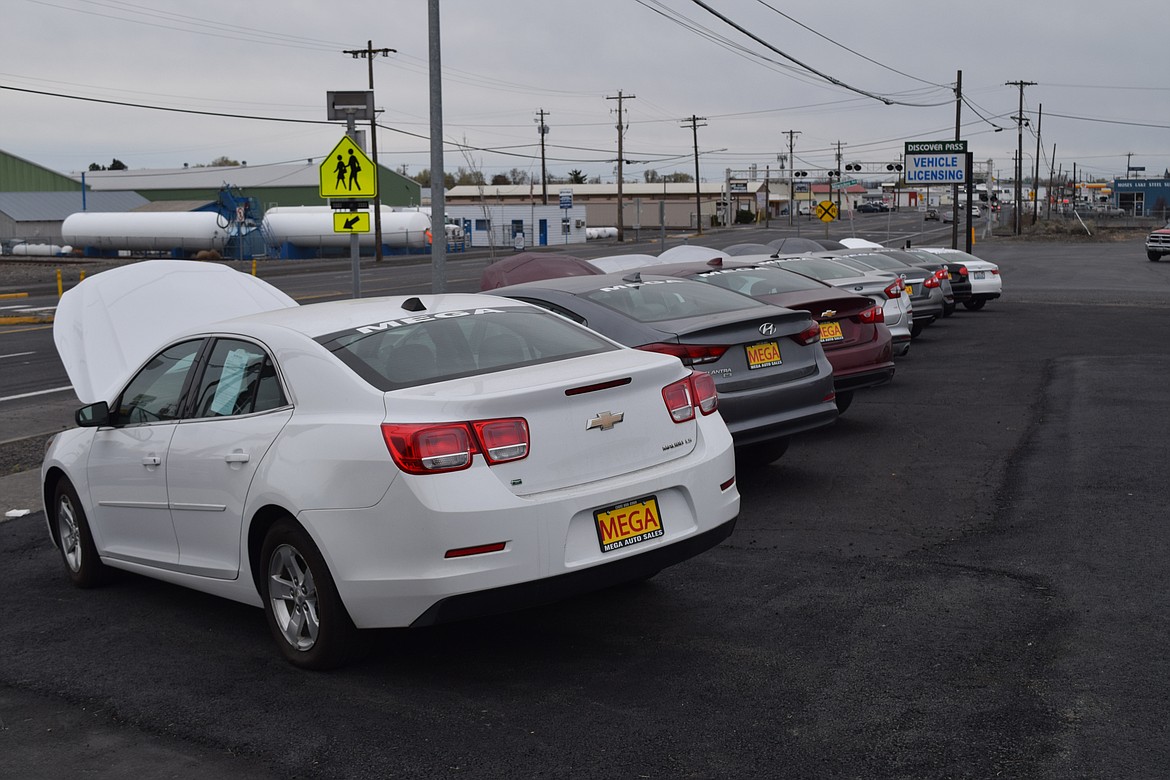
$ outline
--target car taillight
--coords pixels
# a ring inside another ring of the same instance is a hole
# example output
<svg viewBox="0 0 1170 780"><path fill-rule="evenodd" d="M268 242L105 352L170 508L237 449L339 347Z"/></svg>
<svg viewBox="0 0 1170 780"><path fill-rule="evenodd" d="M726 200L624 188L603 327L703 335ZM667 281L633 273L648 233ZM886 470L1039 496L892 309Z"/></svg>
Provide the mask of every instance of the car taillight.
<svg viewBox="0 0 1170 780"><path fill-rule="evenodd" d="M798 333L790 337L799 344L807 346L815 343L820 340L820 327L818 323L814 322Z"/></svg>
<svg viewBox="0 0 1170 780"><path fill-rule="evenodd" d="M999 268L994 268L990 270L993 275L999 275L1000 271Z"/></svg>
<svg viewBox="0 0 1170 780"><path fill-rule="evenodd" d="M901 280L896 280L886 287L883 292L887 299L895 299L900 297L903 289Z"/></svg>
<svg viewBox="0 0 1170 780"><path fill-rule="evenodd" d="M858 318L862 323L869 324L884 323L884 307L876 305L859 312Z"/></svg>
<svg viewBox="0 0 1170 780"><path fill-rule="evenodd" d="M686 365L703 364L717 361L729 349L728 345L681 344L662 342L645 344L637 347L637 349L672 355L679 358Z"/></svg>
<svg viewBox="0 0 1170 780"><path fill-rule="evenodd" d="M958 271L959 275L964 277L968 276L968 270L966 266L960 266Z"/></svg>
<svg viewBox="0 0 1170 780"><path fill-rule="evenodd" d="M384 440L396 465L405 472L411 474L433 474L461 470L470 467L474 455L481 454L489 465L523 459L528 454L529 438L527 423L522 417L466 422L409 424L411 423L384 423L381 427Z"/></svg>
<svg viewBox="0 0 1170 780"><path fill-rule="evenodd" d="M945 279L946 280L950 280L951 276L948 268L942 267L935 272L935 276L940 282Z"/></svg>
<svg viewBox="0 0 1170 780"><path fill-rule="evenodd" d="M716 411L718 404L715 383L709 374L693 370L687 378L674 382L663 388L662 395L672 419L676 424L694 419L696 407L703 415L708 415Z"/></svg>
<svg viewBox="0 0 1170 780"><path fill-rule="evenodd" d="M941 287L941 283L938 277L932 274L923 281L923 287L931 289Z"/></svg>

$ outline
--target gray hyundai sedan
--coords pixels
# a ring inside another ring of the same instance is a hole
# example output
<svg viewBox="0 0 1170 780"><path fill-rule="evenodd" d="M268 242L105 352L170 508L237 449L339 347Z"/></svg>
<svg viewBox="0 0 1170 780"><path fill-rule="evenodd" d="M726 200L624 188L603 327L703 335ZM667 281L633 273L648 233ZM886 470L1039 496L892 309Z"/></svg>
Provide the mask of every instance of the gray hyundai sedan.
<svg viewBox="0 0 1170 780"><path fill-rule="evenodd" d="M833 423L837 416L832 368L820 343L820 328L808 313L766 304L731 290L687 279L634 272L550 279L495 289L489 293L526 301L554 311L630 347L674 355L685 364L713 376L719 396L720 411L735 441L739 466L767 464L784 455L792 435Z"/></svg>

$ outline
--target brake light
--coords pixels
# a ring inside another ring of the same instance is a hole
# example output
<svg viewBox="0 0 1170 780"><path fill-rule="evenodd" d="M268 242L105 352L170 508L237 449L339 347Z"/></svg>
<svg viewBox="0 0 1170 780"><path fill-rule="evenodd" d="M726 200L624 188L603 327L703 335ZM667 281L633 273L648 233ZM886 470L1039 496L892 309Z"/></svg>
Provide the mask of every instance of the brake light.
<svg viewBox="0 0 1170 780"><path fill-rule="evenodd" d="M931 275L925 279L923 283L923 287L931 289L941 287L941 283L939 279L936 275Z"/></svg>
<svg viewBox="0 0 1170 780"><path fill-rule="evenodd" d="M1000 271L998 267L996 268L991 269L991 273L994 275L999 275Z"/></svg>
<svg viewBox="0 0 1170 780"><path fill-rule="evenodd" d="M886 287L883 292L887 299L895 299L900 297L903 288L901 280L896 280Z"/></svg>
<svg viewBox="0 0 1170 780"><path fill-rule="evenodd" d="M820 327L818 323L814 322L798 333L790 337L799 344L806 346L816 343L820 340Z"/></svg>
<svg viewBox="0 0 1170 780"><path fill-rule="evenodd" d="M683 344L663 342L640 345L637 349L671 355L679 358L687 366L715 362L729 349L729 345L717 345Z"/></svg>
<svg viewBox="0 0 1170 780"><path fill-rule="evenodd" d="M960 276L968 276L968 270L966 266L959 266L959 270L958 272Z"/></svg>
<svg viewBox="0 0 1170 780"><path fill-rule="evenodd" d="M862 323L869 324L884 323L884 307L876 305L859 312L858 318Z"/></svg>
<svg viewBox="0 0 1170 780"><path fill-rule="evenodd" d="M718 404L715 383L709 374L693 370L690 376L672 383L663 388L662 395L672 419L676 424L694 419L696 407L704 415L708 415L716 411Z"/></svg>
<svg viewBox="0 0 1170 780"><path fill-rule="evenodd" d="M501 419L464 422L411 424L407 423L384 423L381 427L384 440L395 464L408 474L431 474L458 471L471 466L474 455L481 454L489 465L523 459L529 452L529 435L526 421L522 418L505 418Z"/></svg>
<svg viewBox="0 0 1170 780"><path fill-rule="evenodd" d="M947 280L951 279L949 269L945 267L940 268L935 272L935 276L940 282L945 279Z"/></svg>

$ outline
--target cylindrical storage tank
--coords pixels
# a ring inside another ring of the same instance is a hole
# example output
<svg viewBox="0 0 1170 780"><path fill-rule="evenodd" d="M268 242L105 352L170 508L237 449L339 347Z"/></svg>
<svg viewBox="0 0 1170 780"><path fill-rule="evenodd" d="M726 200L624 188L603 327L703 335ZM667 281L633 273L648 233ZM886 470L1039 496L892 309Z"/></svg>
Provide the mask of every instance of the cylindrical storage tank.
<svg viewBox="0 0 1170 780"><path fill-rule="evenodd" d="M326 207L308 206L303 207L274 207L267 210L264 219L264 229L270 241L278 245L286 243L305 248L332 247L350 247L350 233L334 232L333 209ZM418 212L395 212L384 206L380 209L382 240L383 246L421 248L427 246L426 233L431 225L429 214ZM375 243L372 212L357 212L370 214L371 231L358 234L360 247L373 247Z"/></svg>
<svg viewBox="0 0 1170 780"><path fill-rule="evenodd" d="M110 213L80 212L68 216L61 225L64 240L76 246L106 250L171 251L176 249L188 252L203 250L222 250L227 240L226 226L220 227L221 217L213 212L124 212Z"/></svg>
<svg viewBox="0 0 1170 780"><path fill-rule="evenodd" d="M57 256L70 253L73 249L68 246L61 246L50 244L37 244L22 243L13 245L12 250L12 256Z"/></svg>

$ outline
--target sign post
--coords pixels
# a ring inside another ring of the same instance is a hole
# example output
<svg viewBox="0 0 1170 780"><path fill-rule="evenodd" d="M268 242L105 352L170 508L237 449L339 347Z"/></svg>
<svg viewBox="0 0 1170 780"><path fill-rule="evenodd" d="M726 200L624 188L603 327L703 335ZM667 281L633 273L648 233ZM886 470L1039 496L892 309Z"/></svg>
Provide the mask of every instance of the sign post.
<svg viewBox="0 0 1170 780"><path fill-rule="evenodd" d="M378 172L376 166L356 143L356 120L374 119L373 93L369 91L327 92L327 116L329 120L346 119L347 133L324 159L319 167L319 196L328 200L334 209L356 212L369 206L367 198L376 198L377 192ZM360 271L360 243L358 232L369 232L368 214L364 231L354 229L362 222L352 213L338 221L338 214L334 216L334 232L349 232L351 260L353 275L353 298L361 298Z"/></svg>

